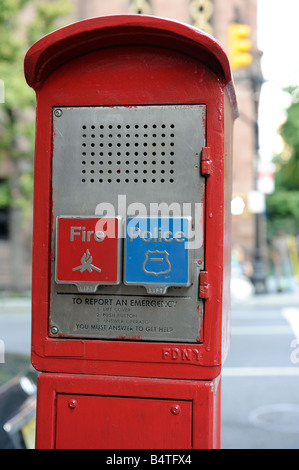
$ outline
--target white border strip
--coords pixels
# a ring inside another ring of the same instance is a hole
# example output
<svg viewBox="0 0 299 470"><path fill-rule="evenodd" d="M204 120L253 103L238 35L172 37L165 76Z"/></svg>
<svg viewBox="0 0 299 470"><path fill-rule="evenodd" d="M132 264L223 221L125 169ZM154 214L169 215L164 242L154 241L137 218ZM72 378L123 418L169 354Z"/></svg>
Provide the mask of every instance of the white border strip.
<svg viewBox="0 0 299 470"><path fill-rule="evenodd" d="M263 335L282 334L286 334L293 335L293 329L291 325L263 325L259 326L235 326L231 327L231 335Z"/></svg>
<svg viewBox="0 0 299 470"><path fill-rule="evenodd" d="M292 376L299 376L299 367L224 367L222 371L222 376L227 377L263 377Z"/></svg>

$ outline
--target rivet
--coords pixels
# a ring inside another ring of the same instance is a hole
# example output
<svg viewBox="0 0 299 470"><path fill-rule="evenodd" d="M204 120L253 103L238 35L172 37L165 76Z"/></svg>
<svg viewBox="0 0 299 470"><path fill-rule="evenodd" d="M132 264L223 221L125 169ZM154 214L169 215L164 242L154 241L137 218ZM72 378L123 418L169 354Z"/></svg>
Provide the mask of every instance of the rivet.
<svg viewBox="0 0 299 470"><path fill-rule="evenodd" d="M71 399L70 401L69 399L68 405L70 409L74 409L76 408L78 404L77 400L73 399Z"/></svg>
<svg viewBox="0 0 299 470"><path fill-rule="evenodd" d="M173 405L171 408L171 413L174 415L178 415L181 411L181 407L178 405Z"/></svg>

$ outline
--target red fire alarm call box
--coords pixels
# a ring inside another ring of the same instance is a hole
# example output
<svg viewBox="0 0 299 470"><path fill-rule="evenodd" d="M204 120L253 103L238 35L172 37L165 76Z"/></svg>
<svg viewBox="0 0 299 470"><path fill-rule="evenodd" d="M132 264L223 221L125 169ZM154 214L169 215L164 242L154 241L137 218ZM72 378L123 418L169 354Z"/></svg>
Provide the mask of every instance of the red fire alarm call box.
<svg viewBox="0 0 299 470"><path fill-rule="evenodd" d="M32 363L36 369L43 372L40 377L38 423L44 420L43 394L53 385L53 406L57 406L58 415L65 405L58 395L63 392L76 401L84 386L97 396L97 403L105 408L102 387L107 379L107 393L117 397L115 406L136 406L124 396L141 397L138 387L132 392L129 378L146 386L145 401L165 395L171 409L175 401L185 400L182 386L176 387L174 396L162 381L198 384L188 398L194 406L183 411L190 414L189 435L197 419L192 413L203 382L210 389L213 410L217 414L220 386L210 386L220 379L221 369L229 348L230 276L230 224L232 129L237 110L229 63L224 52L212 37L193 27L165 19L136 15L88 19L62 28L44 37L31 47L25 58L25 73L28 84L35 89L37 98L32 305ZM67 446L59 426L64 417L52 424L59 441L37 441L40 446ZM62 412L73 429L73 417L80 428L79 405L68 419L69 408ZM118 376L121 393L113 393L111 379ZM189 447L200 446L199 441L187 438ZM217 440L213 438L201 446L214 446ZM86 398L83 406L88 408L90 399ZM165 444L179 446L179 442ZM155 413L160 413L158 404Z"/></svg>

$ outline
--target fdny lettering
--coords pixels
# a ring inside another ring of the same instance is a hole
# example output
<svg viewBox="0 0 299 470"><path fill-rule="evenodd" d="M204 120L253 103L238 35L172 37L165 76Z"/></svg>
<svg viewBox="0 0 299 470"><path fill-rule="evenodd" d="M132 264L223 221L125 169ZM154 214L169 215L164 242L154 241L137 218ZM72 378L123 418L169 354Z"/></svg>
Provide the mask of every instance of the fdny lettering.
<svg viewBox="0 0 299 470"><path fill-rule="evenodd" d="M75 239L76 236L80 238L82 242L90 242L91 237L93 236L93 237L96 242L100 242L104 241L105 237L105 233L103 231L99 231L87 230L87 232L85 227L77 226L72 226L70 229L70 240L72 243ZM76 238L77 241L79 239L77 238Z"/></svg>
<svg viewBox="0 0 299 470"><path fill-rule="evenodd" d="M157 229L157 227L154 228L152 232L148 231L141 232L140 228L136 227L129 227L129 241L132 242L136 238L140 237L142 241L147 242L151 241L156 242L164 242L168 243L173 240L180 243L185 241L185 235L183 231L179 231L174 234L170 231L164 231L163 233L161 228Z"/></svg>
<svg viewBox="0 0 299 470"><path fill-rule="evenodd" d="M194 348L178 349L180 348L163 348L162 351L162 359L166 360L181 361L199 361L200 359L200 354L198 350Z"/></svg>

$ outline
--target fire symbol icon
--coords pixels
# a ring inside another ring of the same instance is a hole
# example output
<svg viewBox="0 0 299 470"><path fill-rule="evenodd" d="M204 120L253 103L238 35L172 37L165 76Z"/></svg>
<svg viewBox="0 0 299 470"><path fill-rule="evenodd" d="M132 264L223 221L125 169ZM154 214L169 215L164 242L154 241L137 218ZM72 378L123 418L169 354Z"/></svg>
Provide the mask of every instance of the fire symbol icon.
<svg viewBox="0 0 299 470"><path fill-rule="evenodd" d="M93 270L99 272L101 272L101 269L91 264L92 262L92 257L88 249L87 248L86 254L85 252L81 259L81 265L78 266L72 269L74 271L80 270L81 273L87 270L88 272L92 272Z"/></svg>

